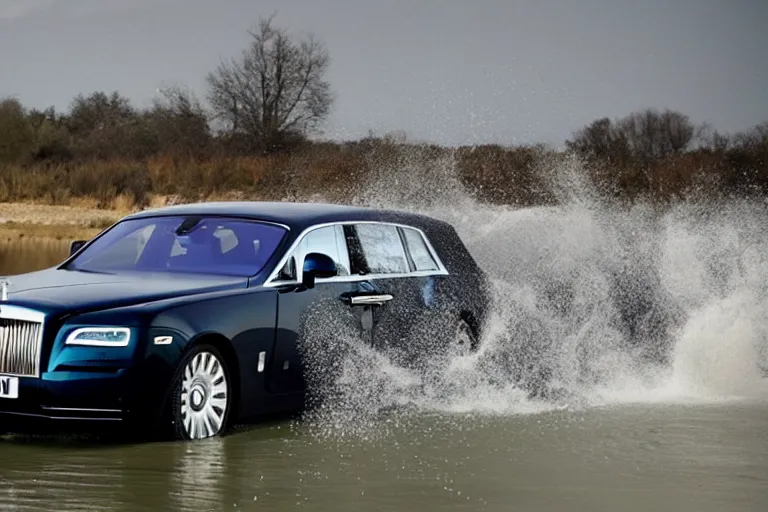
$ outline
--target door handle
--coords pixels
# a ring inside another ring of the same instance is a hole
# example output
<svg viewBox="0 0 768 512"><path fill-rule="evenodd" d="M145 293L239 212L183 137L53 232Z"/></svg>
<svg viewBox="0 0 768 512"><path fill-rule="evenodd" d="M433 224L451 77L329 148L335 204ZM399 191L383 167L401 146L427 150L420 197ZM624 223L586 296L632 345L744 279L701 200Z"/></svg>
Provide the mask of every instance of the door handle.
<svg viewBox="0 0 768 512"><path fill-rule="evenodd" d="M342 295L341 299L351 305L382 305L387 302L392 300L394 297L389 294L380 294L376 295L370 294L352 295L348 295Z"/></svg>
<svg viewBox="0 0 768 512"><path fill-rule="evenodd" d="M380 295L367 295L351 296L351 305L382 305L387 302L395 298L391 295L387 294Z"/></svg>

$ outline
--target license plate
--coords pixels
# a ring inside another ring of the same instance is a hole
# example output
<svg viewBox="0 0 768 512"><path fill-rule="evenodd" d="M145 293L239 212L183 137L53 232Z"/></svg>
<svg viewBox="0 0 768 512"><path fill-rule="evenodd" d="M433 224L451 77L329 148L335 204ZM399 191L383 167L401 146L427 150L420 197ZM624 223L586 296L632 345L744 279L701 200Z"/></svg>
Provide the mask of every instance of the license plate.
<svg viewBox="0 0 768 512"><path fill-rule="evenodd" d="M17 377L5 376L0 375L0 398L14 399L18 398L19 385L19 381Z"/></svg>

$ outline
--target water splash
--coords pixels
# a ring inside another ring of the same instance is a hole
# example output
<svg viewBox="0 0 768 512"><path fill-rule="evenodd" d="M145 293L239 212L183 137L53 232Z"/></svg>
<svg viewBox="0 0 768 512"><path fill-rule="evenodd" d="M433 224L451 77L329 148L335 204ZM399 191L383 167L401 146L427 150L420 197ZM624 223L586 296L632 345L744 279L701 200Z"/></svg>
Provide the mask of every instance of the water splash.
<svg viewBox="0 0 768 512"><path fill-rule="evenodd" d="M328 328L330 335L308 351L309 374L327 368L327 359L319 363L329 346L344 347L336 356L337 373L314 390L323 397L323 406L309 414L315 425L334 433L371 435L391 422L408 421L408 413L527 414L556 409L647 402L671 403L768 398L767 357L768 210L764 204L737 200L706 205L684 204L662 210L644 204L621 208L601 199L574 161L540 170L550 176L558 206L521 209L480 204L463 188L450 156L438 161L411 149L393 166L381 169L356 202L417 211L451 222L494 284L494 310L477 354L440 361L418 371L398 367L393 360L350 335L339 336L338 327Z"/></svg>

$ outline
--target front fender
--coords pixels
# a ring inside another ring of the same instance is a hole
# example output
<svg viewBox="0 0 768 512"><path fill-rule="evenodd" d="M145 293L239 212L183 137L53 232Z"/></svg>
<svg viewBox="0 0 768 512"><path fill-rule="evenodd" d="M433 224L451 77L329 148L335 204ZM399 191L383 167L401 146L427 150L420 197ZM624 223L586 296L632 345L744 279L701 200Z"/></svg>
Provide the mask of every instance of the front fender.
<svg viewBox="0 0 768 512"><path fill-rule="evenodd" d="M148 332L143 364L152 368L150 373L160 377L155 386L165 386L166 391L183 354L193 344L206 339L226 339L236 360L227 362L236 366L236 373L239 377L240 414L249 415L260 412L265 399L268 362L274 350L277 313L277 292L273 290L258 289L250 293L240 293L227 297L219 297L172 307L157 314Z"/></svg>

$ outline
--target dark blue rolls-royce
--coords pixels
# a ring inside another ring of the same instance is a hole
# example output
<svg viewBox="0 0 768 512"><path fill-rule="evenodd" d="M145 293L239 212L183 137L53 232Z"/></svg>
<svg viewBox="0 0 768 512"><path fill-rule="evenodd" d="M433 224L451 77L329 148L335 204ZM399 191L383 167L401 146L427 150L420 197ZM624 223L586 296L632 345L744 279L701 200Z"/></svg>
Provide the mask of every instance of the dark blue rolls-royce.
<svg viewBox="0 0 768 512"><path fill-rule="evenodd" d="M27 432L46 426L60 432L65 426L120 427L134 433L166 433L178 439L197 439L223 434L229 425L266 414L299 410L306 406L308 385L302 342L316 329L324 329L331 343L336 319L366 343L402 354L404 362L415 361L437 350L476 347L488 306L486 278L450 225L423 215L378 209L309 203L220 202L174 206L130 214L88 242L73 242L70 257L57 267L5 278L0 292L0 433ZM416 328L441 340L431 348L405 341Z"/></svg>

